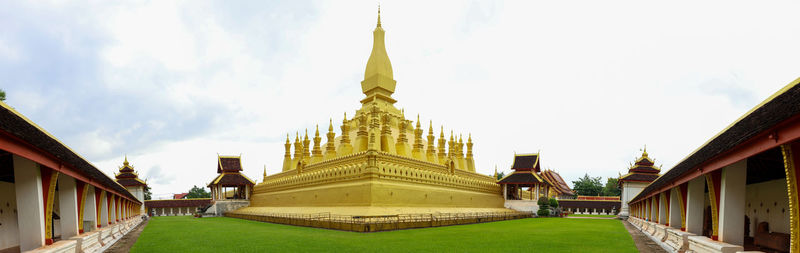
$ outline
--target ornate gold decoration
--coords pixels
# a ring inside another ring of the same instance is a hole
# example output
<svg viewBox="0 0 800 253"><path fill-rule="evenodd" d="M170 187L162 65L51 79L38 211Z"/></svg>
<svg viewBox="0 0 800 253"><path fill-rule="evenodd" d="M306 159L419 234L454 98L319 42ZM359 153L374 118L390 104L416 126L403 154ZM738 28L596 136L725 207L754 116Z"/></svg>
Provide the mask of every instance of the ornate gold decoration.
<svg viewBox="0 0 800 253"><path fill-rule="evenodd" d="M799 204L800 198L798 195L797 174L794 160L794 156L791 144L780 145L784 162L787 184L787 188L789 199L790 229L790 252L800 252L800 202Z"/></svg>

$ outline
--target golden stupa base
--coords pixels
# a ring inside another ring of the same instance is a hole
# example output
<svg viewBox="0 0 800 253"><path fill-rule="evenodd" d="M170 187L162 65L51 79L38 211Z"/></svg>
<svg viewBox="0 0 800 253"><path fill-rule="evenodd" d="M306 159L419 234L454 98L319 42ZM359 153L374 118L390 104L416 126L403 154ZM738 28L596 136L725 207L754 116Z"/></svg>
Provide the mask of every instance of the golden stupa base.
<svg viewBox="0 0 800 253"><path fill-rule="evenodd" d="M226 213L225 216L229 217L282 224L360 232L373 232L403 229L433 227L466 224L489 222L532 217L532 213L520 212L504 208L458 208L444 207L440 208L432 207L378 207L372 206L354 207L248 207Z"/></svg>

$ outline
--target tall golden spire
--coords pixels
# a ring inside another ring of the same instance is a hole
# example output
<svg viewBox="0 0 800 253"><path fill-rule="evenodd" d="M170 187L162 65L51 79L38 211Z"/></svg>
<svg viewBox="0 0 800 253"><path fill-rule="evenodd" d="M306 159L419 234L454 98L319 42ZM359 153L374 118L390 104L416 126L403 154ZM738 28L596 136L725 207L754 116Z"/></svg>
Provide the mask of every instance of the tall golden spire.
<svg viewBox="0 0 800 253"><path fill-rule="evenodd" d="M397 101L390 97L395 89L396 82L393 78L393 72L390 60L386 51L384 39L385 32L382 28L380 18L380 8L379 6L378 17L378 22L373 34L374 38L372 51L368 60L365 72L364 79L361 83L362 91L367 97L360 102L365 103L378 100L393 104Z"/></svg>

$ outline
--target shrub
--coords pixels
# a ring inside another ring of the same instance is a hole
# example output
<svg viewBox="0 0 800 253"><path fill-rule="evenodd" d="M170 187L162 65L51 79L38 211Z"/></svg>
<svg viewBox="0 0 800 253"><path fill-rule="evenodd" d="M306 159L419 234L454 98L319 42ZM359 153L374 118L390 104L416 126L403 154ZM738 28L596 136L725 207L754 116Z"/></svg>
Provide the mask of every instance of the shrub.
<svg viewBox="0 0 800 253"><path fill-rule="evenodd" d="M545 205L549 205L549 201L548 198L544 197L540 197L537 202L538 205L540 206Z"/></svg>
<svg viewBox="0 0 800 253"><path fill-rule="evenodd" d="M542 208L542 206L539 207L541 208L537 211L537 215L540 217L545 217L550 215L550 210L547 208Z"/></svg>
<svg viewBox="0 0 800 253"><path fill-rule="evenodd" d="M550 198L549 202L549 206L551 206L555 208L557 208L559 205L558 201L554 198Z"/></svg>

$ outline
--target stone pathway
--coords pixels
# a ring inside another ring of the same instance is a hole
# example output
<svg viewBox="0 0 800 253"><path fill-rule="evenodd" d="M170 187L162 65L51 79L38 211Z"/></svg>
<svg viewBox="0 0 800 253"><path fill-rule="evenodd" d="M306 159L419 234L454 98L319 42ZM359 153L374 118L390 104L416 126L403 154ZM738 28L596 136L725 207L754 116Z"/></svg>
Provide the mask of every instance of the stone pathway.
<svg viewBox="0 0 800 253"><path fill-rule="evenodd" d="M137 227L130 231L116 242L110 247L103 252L110 253L128 253L137 240L140 234L145 227L149 221L149 218L139 224Z"/></svg>
<svg viewBox="0 0 800 253"><path fill-rule="evenodd" d="M666 253L667 251L665 250L654 241L652 240L633 225L626 220L622 220L625 227L631 235L639 252L646 253Z"/></svg>

